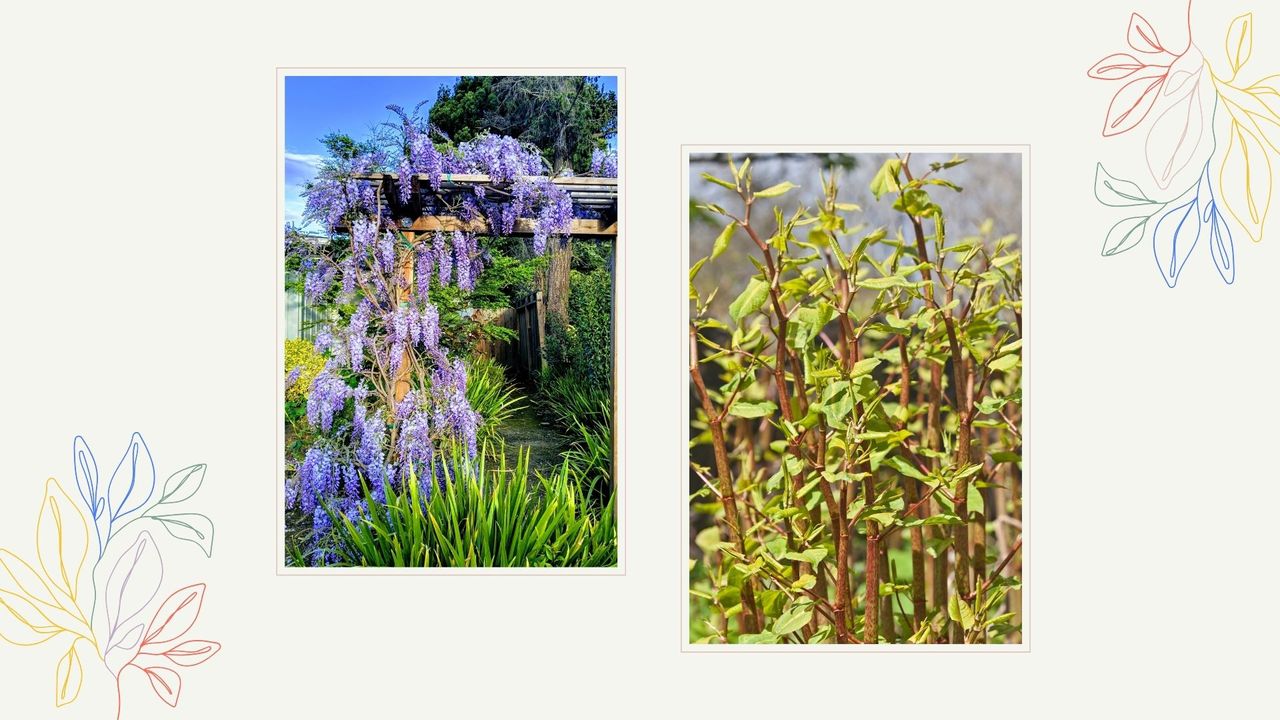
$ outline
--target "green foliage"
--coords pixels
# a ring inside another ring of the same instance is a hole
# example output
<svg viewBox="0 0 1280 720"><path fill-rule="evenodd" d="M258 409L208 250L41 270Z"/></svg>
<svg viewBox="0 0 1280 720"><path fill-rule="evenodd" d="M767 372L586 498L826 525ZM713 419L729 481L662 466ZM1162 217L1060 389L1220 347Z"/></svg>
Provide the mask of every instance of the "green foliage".
<svg viewBox="0 0 1280 720"><path fill-rule="evenodd" d="M573 375L593 384L608 388L612 387L613 367L613 290L611 273L602 266L587 272L570 270L570 289L567 306L568 324L553 314L548 315L546 322L547 339L545 349L546 362L556 374Z"/></svg>
<svg viewBox="0 0 1280 720"><path fill-rule="evenodd" d="M386 503L379 503L366 486L365 502L370 511L353 518L327 507L335 529L329 540L338 565L393 567L606 567L617 565L615 508L612 497L598 513L585 501L566 464L548 477L530 473L527 453L522 453L514 467L509 467L501 450L483 452L472 464L457 448L444 451L430 482L421 484L414 477L400 489L385 487ZM490 457L499 464L488 467ZM429 499L423 485L430 486Z"/></svg>
<svg viewBox="0 0 1280 720"><path fill-rule="evenodd" d="M293 383L286 388L285 393L286 401L305 401L312 382L317 374L322 370L326 362L324 357L314 349L314 345L310 341L295 338L285 340L285 372L287 377L295 368L300 368L300 373Z"/></svg>
<svg viewBox="0 0 1280 720"><path fill-rule="evenodd" d="M592 150L605 147L607 140L617 133L617 93L604 91L597 78L577 76L523 76L517 77L472 76L460 78L452 88L441 88L429 112L429 121L458 144L487 132L512 136L541 148L548 165L555 171L566 168L580 174L589 170Z"/></svg>
<svg viewBox="0 0 1280 720"><path fill-rule="evenodd" d="M483 419L476 435L481 445L490 446L499 441L501 425L524 406L525 399L519 392L517 387L507 379L504 367L489 357L469 357L466 362L467 368L467 379L466 396L473 410L480 414Z"/></svg>
<svg viewBox="0 0 1280 720"><path fill-rule="evenodd" d="M601 502L613 494L613 405L611 391L608 386L592 383L577 375L557 375L545 371L538 381L540 408L553 424L569 436L568 446L562 455L572 474L590 498Z"/></svg>
<svg viewBox="0 0 1280 720"><path fill-rule="evenodd" d="M798 185L789 181L754 190L750 161L728 163L728 176L703 179L740 195L741 212L701 203L696 209L718 217L719 237L691 269L691 328L697 351L690 372L696 398L690 507L695 536L690 563L691 639L696 642L739 643L1015 642L1020 639L1021 507L1021 253L1015 236L996 236L990 223L958 241L948 236L945 217L950 195L962 189L939 175L963 160L936 163L916 175L908 157L887 160L869 183L872 199L892 205L907 232L867 231L849 220L860 206L841 199L833 178L823 177L813 206L800 205ZM714 317L692 279L741 234L756 238L753 275L737 279L727 317ZM772 234L748 213L758 198L793 198L794 211L775 210Z"/></svg>

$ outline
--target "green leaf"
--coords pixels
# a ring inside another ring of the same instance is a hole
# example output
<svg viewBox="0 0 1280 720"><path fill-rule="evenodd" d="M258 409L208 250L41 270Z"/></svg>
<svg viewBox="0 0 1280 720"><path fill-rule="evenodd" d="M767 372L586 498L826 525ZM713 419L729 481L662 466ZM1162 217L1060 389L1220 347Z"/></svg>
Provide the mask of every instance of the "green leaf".
<svg viewBox="0 0 1280 720"><path fill-rule="evenodd" d="M957 595L952 595L948 601L948 614L953 621L959 622L966 631L971 629L975 623L975 619L973 611L966 602Z"/></svg>
<svg viewBox="0 0 1280 720"><path fill-rule="evenodd" d="M737 322L741 322L742 318L759 310L768 298L769 288L768 284L759 278L752 277L744 290L730 306L729 310L732 318Z"/></svg>
<svg viewBox="0 0 1280 720"><path fill-rule="evenodd" d="M1001 371L1007 371L1019 365L1021 358L1019 353L1011 353L1000 357L992 361L989 365L992 370Z"/></svg>
<svg viewBox="0 0 1280 720"><path fill-rule="evenodd" d="M769 416L775 413L778 409L777 405L771 401L755 401L739 400L729 409L729 414L734 416L746 418L755 418Z"/></svg>
<svg viewBox="0 0 1280 720"><path fill-rule="evenodd" d="M741 644L777 644L780 638L773 632L766 631L756 634L743 634L738 636L737 642Z"/></svg>
<svg viewBox="0 0 1280 720"><path fill-rule="evenodd" d="M803 589L810 589L816 585L816 577L811 574L804 574L797 580L791 584L791 588L796 590Z"/></svg>
<svg viewBox="0 0 1280 720"><path fill-rule="evenodd" d="M901 161L895 157L885 162L873 178L870 184L870 190L878 201L885 193L897 193L900 189L898 178L901 167Z"/></svg>
<svg viewBox="0 0 1280 720"><path fill-rule="evenodd" d="M854 378L871 372L883 362L880 358L866 358L855 363L852 369L851 374Z"/></svg>
<svg viewBox="0 0 1280 720"><path fill-rule="evenodd" d="M908 281L905 278L895 275L883 277L871 277L862 279L857 281L858 286L876 290L882 290L894 287L905 287L909 285Z"/></svg>
<svg viewBox="0 0 1280 720"><path fill-rule="evenodd" d="M755 197L760 198L771 198L781 196L792 189L800 187L788 181L785 181L754 193Z"/></svg>
<svg viewBox="0 0 1280 720"><path fill-rule="evenodd" d="M736 221L728 224L719 235L714 242L712 252L710 258L714 259L723 253L727 248L737 225Z"/></svg>
<svg viewBox="0 0 1280 720"><path fill-rule="evenodd" d="M812 617L813 611L808 609L802 610L793 609L783 614L774 624L772 628L773 632L780 636L785 635L798 630L807 625Z"/></svg>
<svg viewBox="0 0 1280 720"><path fill-rule="evenodd" d="M711 526L699 532L695 539L695 544L706 553L709 554L716 550L721 541L719 529L715 526Z"/></svg>
<svg viewBox="0 0 1280 720"><path fill-rule="evenodd" d="M738 188L735 184L716 177L706 172L701 173L702 178L708 181L733 191L737 192Z"/></svg>

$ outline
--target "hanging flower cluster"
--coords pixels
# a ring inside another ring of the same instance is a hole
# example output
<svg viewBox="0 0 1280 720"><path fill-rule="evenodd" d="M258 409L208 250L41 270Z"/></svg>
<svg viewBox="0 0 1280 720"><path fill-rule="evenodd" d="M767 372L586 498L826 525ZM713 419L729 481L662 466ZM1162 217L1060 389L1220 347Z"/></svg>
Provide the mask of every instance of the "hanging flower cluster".
<svg viewBox="0 0 1280 720"><path fill-rule="evenodd" d="M594 176L616 178L617 176L617 170L618 156L616 150L610 149L593 149L589 174Z"/></svg>

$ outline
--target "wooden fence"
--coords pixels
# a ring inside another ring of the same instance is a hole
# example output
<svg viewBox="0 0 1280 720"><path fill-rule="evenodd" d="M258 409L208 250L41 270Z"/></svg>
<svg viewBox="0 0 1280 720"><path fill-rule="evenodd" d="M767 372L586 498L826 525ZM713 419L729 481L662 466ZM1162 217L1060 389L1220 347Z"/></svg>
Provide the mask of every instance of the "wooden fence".
<svg viewBox="0 0 1280 720"><path fill-rule="evenodd" d="M543 364L543 349L545 341L545 307L543 293L537 292L517 301L514 307L497 310L479 310L475 317L476 321L504 327L514 332L515 336L510 342L491 338L483 338L476 346L475 354L487 356L512 369L522 378L531 378L541 371Z"/></svg>

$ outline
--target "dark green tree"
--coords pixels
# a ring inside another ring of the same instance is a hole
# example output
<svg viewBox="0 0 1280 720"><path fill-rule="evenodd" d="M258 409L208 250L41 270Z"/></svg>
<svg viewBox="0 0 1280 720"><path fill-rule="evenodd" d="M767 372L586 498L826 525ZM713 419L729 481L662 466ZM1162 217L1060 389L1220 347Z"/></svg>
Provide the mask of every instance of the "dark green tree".
<svg viewBox="0 0 1280 720"><path fill-rule="evenodd" d="M472 76L460 78L453 88L441 88L429 112L429 121L456 142L467 141L486 131L515 137L538 147L554 171L569 168L578 174L589 170L592 150L604 147L617 131L617 98L615 92L604 90L596 77L572 76L510 77Z"/></svg>

